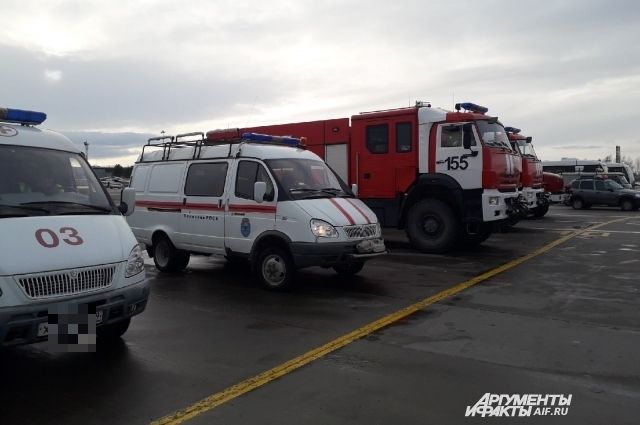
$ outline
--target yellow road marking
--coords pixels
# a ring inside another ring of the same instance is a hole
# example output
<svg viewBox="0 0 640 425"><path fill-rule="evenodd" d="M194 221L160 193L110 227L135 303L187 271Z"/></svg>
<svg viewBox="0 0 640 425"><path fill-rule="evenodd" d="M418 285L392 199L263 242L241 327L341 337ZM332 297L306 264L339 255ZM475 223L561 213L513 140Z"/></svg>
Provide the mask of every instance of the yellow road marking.
<svg viewBox="0 0 640 425"><path fill-rule="evenodd" d="M182 423L279 378L353 342L407 317L416 312L421 310L430 305L461 292L479 283L515 267L538 256L575 237L598 228L627 219L628 218L620 218L585 228L561 237L526 255L508 262L491 270L458 284L379 319L284 363L211 395L191 405L152 422L151 425L176 425Z"/></svg>

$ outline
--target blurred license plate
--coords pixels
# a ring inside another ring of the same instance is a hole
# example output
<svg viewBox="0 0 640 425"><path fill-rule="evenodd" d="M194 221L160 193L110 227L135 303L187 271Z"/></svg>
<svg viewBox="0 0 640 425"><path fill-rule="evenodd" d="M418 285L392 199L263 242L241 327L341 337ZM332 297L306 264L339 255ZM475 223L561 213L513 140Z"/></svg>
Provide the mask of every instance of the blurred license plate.
<svg viewBox="0 0 640 425"><path fill-rule="evenodd" d="M372 240L367 240L360 242L357 246L357 251L364 254L367 253L377 253L385 251L385 247L384 242L380 239L370 239Z"/></svg>
<svg viewBox="0 0 640 425"><path fill-rule="evenodd" d="M38 324L37 337L41 337L46 336L48 335L48 331L49 323L47 322L43 322ZM96 324L100 324L103 320L103 312L104 311L100 310L95 312L96 320Z"/></svg>

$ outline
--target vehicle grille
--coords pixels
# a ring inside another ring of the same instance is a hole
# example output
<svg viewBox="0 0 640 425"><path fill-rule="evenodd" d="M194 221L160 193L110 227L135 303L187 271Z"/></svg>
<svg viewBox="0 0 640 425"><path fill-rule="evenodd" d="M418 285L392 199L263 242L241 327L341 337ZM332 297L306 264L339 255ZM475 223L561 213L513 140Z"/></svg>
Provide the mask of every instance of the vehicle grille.
<svg viewBox="0 0 640 425"><path fill-rule="evenodd" d="M17 276L17 282L27 297L31 299L44 299L63 296L82 294L102 289L110 286L116 273L117 265L115 264L67 270L52 272Z"/></svg>
<svg viewBox="0 0 640 425"><path fill-rule="evenodd" d="M378 224L369 224L365 225L360 225L348 226L344 227L345 232L348 238L363 238L374 237L379 236L379 231L380 229Z"/></svg>

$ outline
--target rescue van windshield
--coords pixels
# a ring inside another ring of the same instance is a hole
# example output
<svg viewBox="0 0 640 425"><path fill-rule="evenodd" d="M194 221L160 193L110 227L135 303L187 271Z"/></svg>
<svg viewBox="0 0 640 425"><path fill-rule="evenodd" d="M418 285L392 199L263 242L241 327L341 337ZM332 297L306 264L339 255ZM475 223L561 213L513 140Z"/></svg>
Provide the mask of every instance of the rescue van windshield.
<svg viewBox="0 0 640 425"><path fill-rule="evenodd" d="M493 123L486 120L478 120L477 123L483 141L486 146L504 148L512 152L512 149L507 134L504 128L501 124L493 122Z"/></svg>
<svg viewBox="0 0 640 425"><path fill-rule="evenodd" d="M77 153L32 147L7 145L0 145L0 218L39 215L96 214L110 214L116 212L86 161Z"/></svg>
<svg viewBox="0 0 640 425"><path fill-rule="evenodd" d="M271 159L266 161L281 188L293 199L306 199L322 197L352 197L335 174L323 161L307 159L293 158L285 158L281 159Z"/></svg>

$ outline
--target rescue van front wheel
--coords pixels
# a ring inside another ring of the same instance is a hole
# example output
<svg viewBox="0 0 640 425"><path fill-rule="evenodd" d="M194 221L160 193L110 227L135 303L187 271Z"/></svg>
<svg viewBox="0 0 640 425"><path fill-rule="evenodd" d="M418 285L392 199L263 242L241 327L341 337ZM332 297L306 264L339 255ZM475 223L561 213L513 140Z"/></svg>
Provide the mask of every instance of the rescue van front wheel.
<svg viewBox="0 0 640 425"><path fill-rule="evenodd" d="M427 199L419 202L412 206L407 215L406 228L407 235L414 246L421 251L427 253L442 253L452 248L459 241L461 226L452 209L445 203L441 201L433 199Z"/></svg>
<svg viewBox="0 0 640 425"><path fill-rule="evenodd" d="M153 248L154 254L154 262L157 269L163 272L181 272L187 267L191 253L177 249L166 236L159 236L154 242Z"/></svg>
<svg viewBox="0 0 640 425"><path fill-rule="evenodd" d="M547 204L545 205L537 206L533 211L533 216L536 218L540 218L546 215L549 210L549 205Z"/></svg>
<svg viewBox="0 0 640 425"><path fill-rule="evenodd" d="M278 291L287 289L291 286L295 277L295 267L289 253L282 249L277 247L266 247L258 254L258 261L255 268L257 277L264 286L268 289Z"/></svg>

